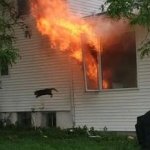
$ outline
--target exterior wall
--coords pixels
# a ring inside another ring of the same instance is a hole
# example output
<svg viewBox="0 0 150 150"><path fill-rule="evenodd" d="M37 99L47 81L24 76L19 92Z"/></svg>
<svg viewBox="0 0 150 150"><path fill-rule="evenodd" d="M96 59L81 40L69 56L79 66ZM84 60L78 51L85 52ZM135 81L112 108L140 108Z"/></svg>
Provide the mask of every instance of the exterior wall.
<svg viewBox="0 0 150 150"><path fill-rule="evenodd" d="M32 39L26 39L23 34L22 30L16 28L18 37L16 46L20 49L20 54L22 57L10 70L10 75L1 78L2 89L0 89L0 112L14 112L14 117L13 122L16 122L15 112L24 111L31 111L33 107L37 111L57 111L58 126L63 128L71 126L71 118L75 121L75 125L78 126L86 125L101 130L106 126L109 131L133 131L135 130L134 126L136 122L136 117L144 113L149 110L150 102L149 98L150 96L150 78L149 80L150 72L150 58L140 59L139 53L137 54L138 70L138 89L132 89L96 92L85 92L84 84L83 69L81 64L79 65L76 61L69 62L67 55L57 50L51 49L49 45L49 41L38 33L35 27L35 23L30 19L26 20L32 31ZM97 1L93 0L85 3L83 0L77 1L70 0L71 5L75 10L80 6L80 12L83 16L92 14L97 8ZM44 96L36 99L33 91L44 88L50 88L55 87L60 92L54 93L54 97ZM140 28L136 28L136 39L137 47L139 47L140 43L145 36L145 31ZM40 114L33 114L38 118L37 127L41 124L40 120L41 116ZM87 5L86 9L82 9L83 5L81 2ZM70 116L69 112L71 112L71 117Z"/></svg>
<svg viewBox="0 0 150 150"><path fill-rule="evenodd" d="M41 127L42 123L42 113L40 112L35 112L31 114L31 118L32 124L34 127Z"/></svg>
<svg viewBox="0 0 150 150"><path fill-rule="evenodd" d="M4 123L5 126L8 122L9 123L13 124L15 125L17 120L17 114L15 113L0 113L0 120ZM2 121L2 120L3 120L4 121ZM9 122L9 121L10 121L11 122Z"/></svg>
<svg viewBox="0 0 150 150"><path fill-rule="evenodd" d="M79 15L84 16L95 15L93 14L99 13L101 12L100 8L103 3L104 5L105 0L89 0L91 1L83 0L68 0L69 5L72 12Z"/></svg>
<svg viewBox="0 0 150 150"><path fill-rule="evenodd" d="M17 113L12 113L10 120L11 120L11 123L15 125L17 121L18 117L17 119Z"/></svg>
<svg viewBox="0 0 150 150"><path fill-rule="evenodd" d="M72 123L72 117L70 112L69 111L65 111L63 112L56 112L56 126L62 128L60 129L71 128L73 126ZM32 112L31 115L31 123L33 126L34 127L46 127L46 119L47 118L43 117L43 114L42 116L43 112ZM15 125L17 121L17 113L11 113L5 112L7 113L1 113L0 116L0 120L7 119L11 121L10 123ZM6 125L5 122L4 125Z"/></svg>
<svg viewBox="0 0 150 150"><path fill-rule="evenodd" d="M149 78L150 72L150 58L141 59L139 53L137 53L137 58L138 80L138 88L136 89L121 90L101 92L85 92L83 73L83 69L81 65L80 66L75 62L72 63L73 73L73 88L74 94L73 92L75 111L75 120L76 126L80 125L81 126L86 124L89 127L93 126L97 129L102 130L106 126L108 130L115 131L135 131L136 117L143 114L149 110L150 102L149 98L150 96L150 82ZM87 16L101 11L99 9L102 3L103 4L105 0L94 0L88 1L84 0L80 0L72 1L74 0L69 0L71 8L74 12L79 14L82 16ZM138 27L136 29L136 43L138 48L145 37L145 30Z"/></svg>
<svg viewBox="0 0 150 150"><path fill-rule="evenodd" d="M57 111L70 110L70 99L71 95L70 84L70 72L69 67L68 58L67 54L63 54L59 51L51 48L49 42L46 38L41 36L38 32L35 27L35 23L30 18L25 22L30 26L32 33L32 38L28 39L24 37L24 33L21 29L17 28L16 31L16 36L18 37L16 45L19 48L21 57L16 64L10 67L10 74L7 76L2 76L0 80L1 80L2 84L2 89L0 89L0 112L7 112L30 111L33 109L36 111ZM52 99L50 96L43 96L35 99L34 91L45 88L56 88L59 92L53 92L54 95Z"/></svg>
<svg viewBox="0 0 150 150"><path fill-rule="evenodd" d="M67 128L71 128L72 126L72 117L70 112L58 112L57 111L56 116L57 127L59 127L63 129Z"/></svg>
<svg viewBox="0 0 150 150"><path fill-rule="evenodd" d="M103 130L105 126L106 128L107 126L108 131L135 131L135 127L136 121L137 116L142 115L149 110L150 102L150 77L149 79L150 73L150 58L146 57L148 58L141 59L139 53L137 53L137 57L138 79L138 88L136 89L130 89L112 90L97 92L85 92L84 83L83 73L83 69L82 66L77 66L76 62L72 63L73 73L74 92L75 112L75 118L76 126L81 126L86 125L89 127L94 127L99 130ZM140 45L140 44L143 40L145 38L146 32L144 29L138 27L134 30L136 30L136 38L137 50Z"/></svg>

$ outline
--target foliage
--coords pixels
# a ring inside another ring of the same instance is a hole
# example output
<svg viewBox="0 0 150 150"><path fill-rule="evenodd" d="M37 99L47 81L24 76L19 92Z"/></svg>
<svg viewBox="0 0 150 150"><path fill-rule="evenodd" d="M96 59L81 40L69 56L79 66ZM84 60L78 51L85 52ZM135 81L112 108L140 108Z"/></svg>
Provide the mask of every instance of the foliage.
<svg viewBox="0 0 150 150"><path fill-rule="evenodd" d="M6 129L0 130L0 150L9 150L7 149L16 150L24 150L28 149L37 150L101 150L136 150L140 149L135 139L134 140L130 140L125 136L118 135L114 134L108 134L110 133L105 134L103 133L101 137L102 138L90 138L86 136L70 136L66 130L62 130L57 128L55 130L54 128L48 129L30 130L24 129L20 130L10 128L12 129ZM75 129L76 131L79 130L81 131L81 128L80 129ZM85 129L86 128L82 128L84 131Z"/></svg>
<svg viewBox="0 0 150 150"><path fill-rule="evenodd" d="M141 56L143 59L144 56L148 56L150 52L150 40L147 40L147 43L146 41L140 49L139 47L139 51L141 52Z"/></svg>
<svg viewBox="0 0 150 150"><path fill-rule="evenodd" d="M14 32L15 25L17 25L22 26L23 24L22 20L21 22L17 14L14 4L11 0L0 0L0 65L1 69L4 68L5 68L9 65L11 65L16 62L16 60L19 56L19 52L17 48L14 46L15 40L15 30Z"/></svg>
<svg viewBox="0 0 150 150"><path fill-rule="evenodd" d="M150 38L149 40L148 36L150 32L150 0L107 0L106 4L108 4L108 8L107 11L110 16L114 18L120 19L121 18L125 18L129 19L130 23L133 25L139 25L143 26L148 30L148 34L145 40L142 44L142 47L140 48L141 54L142 57L149 54L150 50Z"/></svg>

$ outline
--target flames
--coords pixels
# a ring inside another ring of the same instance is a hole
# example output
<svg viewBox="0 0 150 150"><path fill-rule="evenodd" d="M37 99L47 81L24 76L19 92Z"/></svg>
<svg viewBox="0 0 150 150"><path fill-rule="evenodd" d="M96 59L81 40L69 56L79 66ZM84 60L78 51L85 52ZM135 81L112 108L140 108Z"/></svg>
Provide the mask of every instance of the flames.
<svg viewBox="0 0 150 150"><path fill-rule="evenodd" d="M42 35L47 35L50 40L51 46L60 50L64 52L68 52L70 56L76 59L77 61L82 62L83 60L82 55L82 51L83 47L81 38L82 39L84 36L84 40L90 45L92 45L95 47L94 51L98 51L98 38L91 24L87 21L86 20L72 14L69 10L69 8L65 0L31 0L31 11L33 16L35 17L38 30L40 31ZM98 77L98 72L97 63L94 59L92 55L87 55L89 56L85 59L88 63L87 70L87 74L90 79L96 82Z"/></svg>

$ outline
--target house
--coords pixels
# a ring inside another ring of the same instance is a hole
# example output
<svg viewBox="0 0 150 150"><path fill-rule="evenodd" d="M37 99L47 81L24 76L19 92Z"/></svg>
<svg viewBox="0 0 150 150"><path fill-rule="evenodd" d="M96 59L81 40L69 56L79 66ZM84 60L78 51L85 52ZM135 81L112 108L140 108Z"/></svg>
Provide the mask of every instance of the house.
<svg viewBox="0 0 150 150"><path fill-rule="evenodd" d="M15 124L17 122L23 125L30 125L31 121L35 126L58 126L62 128L68 128L74 126L81 126L94 127L95 129L102 130L106 127L108 131L135 131L136 118L149 110L150 102L150 81L149 77L150 73L150 61L149 57L141 59L138 49L146 34L146 30L141 27L135 27L133 31L118 37L115 44L113 43L108 45L106 44L104 48L106 51L100 57L96 55L98 70L97 79L94 85L92 81L86 73L87 69L86 54L91 51L87 48L87 53L84 53L84 60L82 64L71 58L67 54L57 49L53 49L49 43L48 39L40 34L36 27L36 23L26 14L25 20L32 32L32 38L25 38L20 28L16 29L17 42L16 45L20 50L20 54L22 57L13 67L9 67L7 71L1 73L0 105L1 119L10 119L11 122ZM92 13L96 13L99 7L97 4L99 0L94 0L84 3L84 0L75 1L71 0L69 2L72 9L80 11L83 16L88 16ZM36 98L33 92L46 88L56 88L58 92L53 91L54 96L51 98L47 95ZM25 4L18 3L18 9L22 15L28 12L25 8ZM126 51L124 53L120 52L119 53L120 47ZM112 33L113 34L118 33L118 28L113 28L117 31ZM22 0L18 0L19 3ZM113 53L111 50L113 47Z"/></svg>

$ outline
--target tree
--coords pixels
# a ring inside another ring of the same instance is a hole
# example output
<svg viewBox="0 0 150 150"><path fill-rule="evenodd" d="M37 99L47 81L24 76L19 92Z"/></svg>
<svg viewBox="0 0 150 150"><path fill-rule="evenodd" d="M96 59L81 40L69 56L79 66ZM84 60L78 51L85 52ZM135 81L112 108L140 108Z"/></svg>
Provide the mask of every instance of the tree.
<svg viewBox="0 0 150 150"><path fill-rule="evenodd" d="M139 48L142 57L146 55L149 55L150 51L150 38L148 37L150 33L150 0L107 0L106 4L108 4L108 8L107 11L110 16L114 18L120 19L121 18L126 18L130 21L131 25L139 25L144 26L147 30L148 32L145 39L142 44L141 48Z"/></svg>
<svg viewBox="0 0 150 150"><path fill-rule="evenodd" d="M3 69L4 69L9 65L11 65L16 62L16 61L19 56L19 51L14 45L16 39L15 36L15 31L14 29L16 25L23 26L24 23L20 20L17 14L14 4L11 0L0 0L0 70Z"/></svg>

